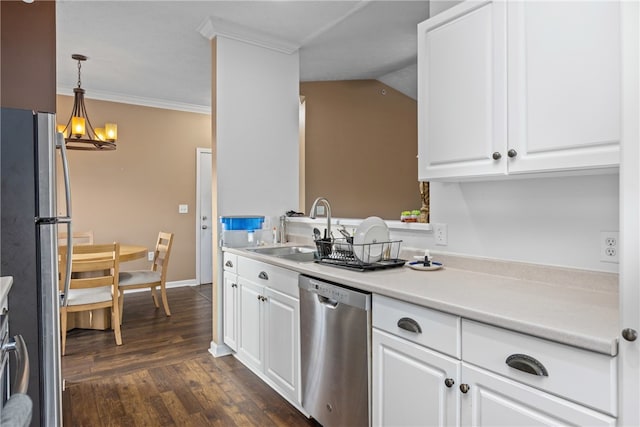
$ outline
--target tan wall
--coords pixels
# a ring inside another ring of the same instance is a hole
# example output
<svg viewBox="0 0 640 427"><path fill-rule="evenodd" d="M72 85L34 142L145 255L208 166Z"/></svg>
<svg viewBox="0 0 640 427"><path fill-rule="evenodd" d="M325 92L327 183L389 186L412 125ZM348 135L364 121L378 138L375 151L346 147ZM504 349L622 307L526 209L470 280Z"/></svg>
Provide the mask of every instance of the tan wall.
<svg viewBox="0 0 640 427"><path fill-rule="evenodd" d="M376 215L386 219L399 219L402 210L419 209L421 205L417 177L417 102L375 80L312 82L301 83L300 90L306 101L306 133L305 144L306 214L316 196L326 196L331 203L333 215L337 217L358 218Z"/></svg>
<svg viewBox="0 0 640 427"><path fill-rule="evenodd" d="M153 248L159 230L174 232L175 236L168 272L168 281L195 279L195 228L196 194L196 147L211 148L211 115L192 113L86 99L87 110L93 125L99 127L106 122L116 122L118 126L118 150L108 152L84 151L69 151L74 227L76 231L93 230L96 242L118 241L124 243L142 245ZM58 122L62 124L67 122L74 99L69 96L58 96ZM124 264L123 269L148 268L149 264L145 259ZM178 204L189 204L189 214L178 214Z"/></svg>
<svg viewBox="0 0 640 427"><path fill-rule="evenodd" d="M48 112L56 112L56 42L55 1L40 1L29 4L19 1L0 1L0 8L0 65L0 94L2 107L7 107Z"/></svg>

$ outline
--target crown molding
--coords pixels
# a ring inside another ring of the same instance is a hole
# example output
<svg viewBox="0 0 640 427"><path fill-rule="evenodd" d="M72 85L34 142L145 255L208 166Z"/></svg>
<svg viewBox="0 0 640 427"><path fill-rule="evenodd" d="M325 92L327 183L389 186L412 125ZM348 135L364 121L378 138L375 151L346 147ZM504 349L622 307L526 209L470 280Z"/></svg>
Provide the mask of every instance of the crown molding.
<svg viewBox="0 0 640 427"><path fill-rule="evenodd" d="M216 37L220 36L254 45L287 54L291 54L295 52L300 48L299 44L273 36L269 34L225 20L219 18L207 17L196 29L202 36L210 40Z"/></svg>
<svg viewBox="0 0 640 427"><path fill-rule="evenodd" d="M85 99L90 99L136 105L172 110L205 114L211 114L211 107L209 106L170 101L154 98L149 98L102 91L97 91L92 89L90 94L85 94ZM69 87L57 87L57 95L73 96L73 88Z"/></svg>

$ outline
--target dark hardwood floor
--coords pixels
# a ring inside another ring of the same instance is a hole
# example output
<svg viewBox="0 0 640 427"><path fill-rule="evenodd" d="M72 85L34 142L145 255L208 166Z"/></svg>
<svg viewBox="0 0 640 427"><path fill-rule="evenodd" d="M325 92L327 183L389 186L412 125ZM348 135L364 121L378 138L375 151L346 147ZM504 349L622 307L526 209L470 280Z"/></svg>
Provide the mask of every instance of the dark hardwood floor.
<svg viewBox="0 0 640 427"><path fill-rule="evenodd" d="M215 358L208 353L212 332L211 285L167 289L172 316L166 317L162 309L155 309L149 292L131 293L126 295L122 328L123 346L116 346L112 331L73 330L68 333L66 354L62 359L62 372L67 386L63 394L63 417L65 426L250 426L318 426L315 422L306 418L255 375L231 356Z"/></svg>

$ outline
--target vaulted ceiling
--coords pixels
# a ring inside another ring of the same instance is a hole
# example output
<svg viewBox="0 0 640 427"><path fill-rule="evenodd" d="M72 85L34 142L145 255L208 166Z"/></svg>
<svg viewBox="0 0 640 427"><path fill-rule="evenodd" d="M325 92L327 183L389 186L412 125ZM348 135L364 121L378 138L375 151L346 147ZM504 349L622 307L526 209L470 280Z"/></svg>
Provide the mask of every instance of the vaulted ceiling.
<svg viewBox="0 0 640 427"><path fill-rule="evenodd" d="M243 1L127 1L57 0L57 67L58 93L71 95L77 81L77 63L70 58L73 53L85 54L90 59L82 65L82 86L87 92L87 97L197 111L209 111L211 104L211 42L200 33L206 22L222 22L252 31L299 48L301 81L365 79L378 79L411 97L416 98L416 25L428 17L429 1Z"/></svg>

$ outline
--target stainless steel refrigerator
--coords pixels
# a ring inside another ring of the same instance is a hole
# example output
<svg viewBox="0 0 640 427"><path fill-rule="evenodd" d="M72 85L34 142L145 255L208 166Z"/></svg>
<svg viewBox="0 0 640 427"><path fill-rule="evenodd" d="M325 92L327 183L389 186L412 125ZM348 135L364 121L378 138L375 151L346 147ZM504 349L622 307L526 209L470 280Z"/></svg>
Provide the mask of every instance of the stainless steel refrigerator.
<svg viewBox="0 0 640 427"><path fill-rule="evenodd" d="M56 132L55 114L3 108L0 113L0 167L1 177L0 200L0 276L13 276L14 284L9 298L10 330L11 335L20 334L25 338L30 360L29 394L33 402L32 426L57 426L62 424L62 405L59 315L60 294L58 280L58 227L65 227L70 237L70 195L68 181L68 170L62 135ZM66 204L64 214L57 211L57 163L62 164ZM59 151L62 161L57 161Z"/></svg>

